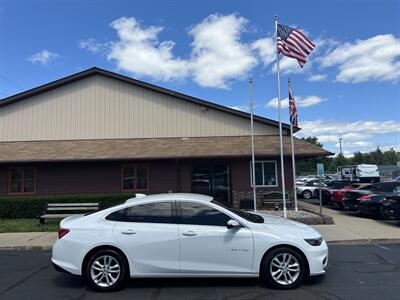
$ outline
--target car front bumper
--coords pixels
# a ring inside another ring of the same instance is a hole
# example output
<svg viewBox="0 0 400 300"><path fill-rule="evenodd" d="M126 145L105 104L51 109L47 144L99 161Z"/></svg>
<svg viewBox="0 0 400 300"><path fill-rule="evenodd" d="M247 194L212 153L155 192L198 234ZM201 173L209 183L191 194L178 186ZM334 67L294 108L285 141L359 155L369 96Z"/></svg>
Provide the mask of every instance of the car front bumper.
<svg viewBox="0 0 400 300"><path fill-rule="evenodd" d="M307 257L309 264L310 276L320 275L323 274L328 270L329 266L329 254L328 247L325 240L324 239L320 246L310 246L310 247L307 252Z"/></svg>

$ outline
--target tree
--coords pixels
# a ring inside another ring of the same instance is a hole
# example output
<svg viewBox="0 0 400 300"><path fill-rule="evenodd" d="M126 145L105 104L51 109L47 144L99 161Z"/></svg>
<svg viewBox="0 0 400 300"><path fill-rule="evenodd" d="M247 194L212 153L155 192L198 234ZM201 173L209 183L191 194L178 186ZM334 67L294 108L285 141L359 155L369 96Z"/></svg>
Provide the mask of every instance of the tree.
<svg viewBox="0 0 400 300"><path fill-rule="evenodd" d="M373 163L374 164L378 165L382 165L384 160L384 155L380 148L378 146L375 151L370 152L371 160Z"/></svg>
<svg viewBox="0 0 400 300"><path fill-rule="evenodd" d="M353 160L354 164L358 165L359 164L363 164L365 162L365 158L363 153L359 151L358 151L354 153Z"/></svg>
<svg viewBox="0 0 400 300"><path fill-rule="evenodd" d="M383 164L386 165L396 165L398 160L398 153L392 148L389 150L384 152L383 155Z"/></svg>
<svg viewBox="0 0 400 300"><path fill-rule="evenodd" d="M321 148L323 147L323 144L319 142L317 137L305 137L307 138L303 138L301 139L312 144Z"/></svg>

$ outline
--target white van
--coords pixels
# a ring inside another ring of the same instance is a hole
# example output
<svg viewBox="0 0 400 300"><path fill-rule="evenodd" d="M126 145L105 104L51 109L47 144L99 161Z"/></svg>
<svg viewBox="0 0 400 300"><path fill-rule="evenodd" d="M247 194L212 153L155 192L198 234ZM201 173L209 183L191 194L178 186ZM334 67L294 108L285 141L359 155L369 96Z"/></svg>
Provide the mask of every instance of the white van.
<svg viewBox="0 0 400 300"><path fill-rule="evenodd" d="M337 168L337 172L338 180L344 181L359 182L367 183L368 182L380 182L380 177L377 165L367 164L361 164L359 165L355 165L341 166Z"/></svg>

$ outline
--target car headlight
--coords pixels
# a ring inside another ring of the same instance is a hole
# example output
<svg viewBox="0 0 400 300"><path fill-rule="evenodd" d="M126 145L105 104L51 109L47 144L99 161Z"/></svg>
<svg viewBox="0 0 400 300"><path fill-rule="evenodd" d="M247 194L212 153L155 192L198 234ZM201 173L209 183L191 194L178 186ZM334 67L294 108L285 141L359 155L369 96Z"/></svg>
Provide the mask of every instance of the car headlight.
<svg viewBox="0 0 400 300"><path fill-rule="evenodd" d="M306 242L312 246L320 246L323 240L323 238L321 237L317 238L309 239L304 239Z"/></svg>

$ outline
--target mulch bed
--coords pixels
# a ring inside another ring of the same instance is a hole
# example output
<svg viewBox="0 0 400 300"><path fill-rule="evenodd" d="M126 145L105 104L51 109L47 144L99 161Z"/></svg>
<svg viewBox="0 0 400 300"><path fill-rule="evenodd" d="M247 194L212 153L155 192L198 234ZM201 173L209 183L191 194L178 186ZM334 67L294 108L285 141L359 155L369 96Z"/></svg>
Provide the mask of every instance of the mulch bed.
<svg viewBox="0 0 400 300"><path fill-rule="evenodd" d="M334 221L332 217L326 215L320 216L320 215L310 211L302 209L301 209L296 212L295 210L287 210L287 218L295 221L309 225L329 225L334 224ZM270 215L283 217L283 211L281 210L276 211L274 210L257 210L257 212L262 213L268 214Z"/></svg>

